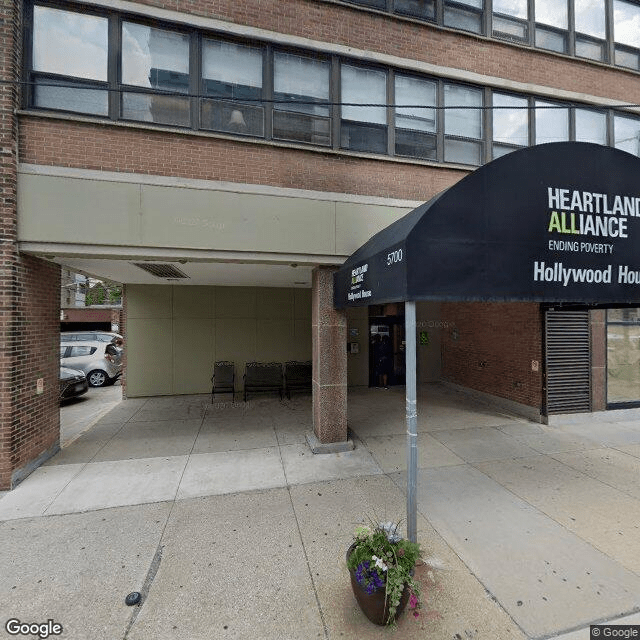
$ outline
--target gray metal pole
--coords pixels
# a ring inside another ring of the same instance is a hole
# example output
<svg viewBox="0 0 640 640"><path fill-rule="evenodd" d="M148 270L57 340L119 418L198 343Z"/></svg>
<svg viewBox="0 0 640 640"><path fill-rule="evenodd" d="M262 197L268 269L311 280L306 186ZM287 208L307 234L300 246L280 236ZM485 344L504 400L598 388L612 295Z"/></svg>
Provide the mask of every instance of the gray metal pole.
<svg viewBox="0 0 640 640"><path fill-rule="evenodd" d="M417 488L417 400L416 377L416 309L414 301L406 301L405 306L405 343L406 401L407 447L407 536L410 541L417 542L417 504L416 500Z"/></svg>

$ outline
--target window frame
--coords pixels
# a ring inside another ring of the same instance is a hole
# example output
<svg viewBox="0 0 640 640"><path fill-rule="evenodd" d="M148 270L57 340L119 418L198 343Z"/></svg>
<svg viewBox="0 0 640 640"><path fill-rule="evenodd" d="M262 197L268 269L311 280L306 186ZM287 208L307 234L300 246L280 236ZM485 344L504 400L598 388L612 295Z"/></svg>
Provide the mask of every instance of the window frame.
<svg viewBox="0 0 640 640"><path fill-rule="evenodd" d="M206 96L203 86L203 42L208 39L259 48L262 55L262 93L264 113L263 135L250 137L268 141L276 140L273 134L273 105L275 73L274 55L283 53L322 60L329 66L329 144L277 138L279 142L347 153L383 155L409 161L449 164L461 164L453 161L445 161L446 140L460 140L479 144L480 159L477 167L493 158L492 110L485 108L491 106L494 92L528 100L529 146L535 139L535 119L531 114L535 101L554 102L567 107L569 115L569 140L574 140L576 134L575 109L591 110L606 115L606 144L615 148L615 120L620 117L640 122L640 117L631 112L587 104L564 103L547 97L515 92L497 87L488 87L420 73L416 71L368 62L331 53L276 44L269 41L232 36L215 31L170 24L165 21L144 19L114 10L99 9L85 11L84 7L54 1L38 0L29 3L26 9L24 51L24 73L29 82L23 94L24 108L100 118L116 122L138 123L144 126L155 126L182 129L181 125L124 119L120 109L122 92L141 88L120 82L122 51L122 37L123 21L187 35L189 44L189 78L190 128L195 131L212 132L209 128L202 126L200 115L201 102ZM107 82L49 74L76 83L98 86L109 90L108 115L94 115L76 111L36 107L33 101L33 77L46 75L31 68L33 60L33 9L36 5L95 15L108 20L108 41ZM386 78L386 116L384 124L375 125L385 130L386 142L384 149L348 149L341 146L341 133L343 122L340 104L342 91L341 82L341 70L344 65L383 73ZM397 75L436 84L436 106L435 157L399 153L396 149L396 131L405 131L405 127L396 127L395 82ZM477 139L445 132L444 94L446 85L466 87L482 94L481 137ZM485 11L491 11L491 0L485 0ZM569 23L571 33L574 17L570 10ZM612 0L606 0L608 8L612 8ZM441 9L443 0L437 0ZM240 133L232 133L237 136L247 136ZM610 29L610 17L606 23Z"/></svg>

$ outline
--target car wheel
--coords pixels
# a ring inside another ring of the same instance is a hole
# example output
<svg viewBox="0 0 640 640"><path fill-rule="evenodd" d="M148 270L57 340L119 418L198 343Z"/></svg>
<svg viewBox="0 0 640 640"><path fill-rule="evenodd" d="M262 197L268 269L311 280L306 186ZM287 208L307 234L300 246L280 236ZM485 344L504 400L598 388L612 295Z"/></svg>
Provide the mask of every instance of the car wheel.
<svg viewBox="0 0 640 640"><path fill-rule="evenodd" d="M95 370L90 372L87 376L87 380L89 385L93 387L100 387L105 386L109 383L109 378L105 372L101 370Z"/></svg>

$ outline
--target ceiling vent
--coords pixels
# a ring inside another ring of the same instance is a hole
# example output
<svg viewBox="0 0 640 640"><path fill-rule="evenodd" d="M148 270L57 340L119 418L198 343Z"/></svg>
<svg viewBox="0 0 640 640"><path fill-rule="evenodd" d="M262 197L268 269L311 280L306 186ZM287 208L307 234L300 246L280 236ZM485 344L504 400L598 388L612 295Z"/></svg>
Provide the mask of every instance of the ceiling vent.
<svg viewBox="0 0 640 640"><path fill-rule="evenodd" d="M185 279L190 277L187 275L173 265L166 263L131 263L143 270L158 278L171 279Z"/></svg>

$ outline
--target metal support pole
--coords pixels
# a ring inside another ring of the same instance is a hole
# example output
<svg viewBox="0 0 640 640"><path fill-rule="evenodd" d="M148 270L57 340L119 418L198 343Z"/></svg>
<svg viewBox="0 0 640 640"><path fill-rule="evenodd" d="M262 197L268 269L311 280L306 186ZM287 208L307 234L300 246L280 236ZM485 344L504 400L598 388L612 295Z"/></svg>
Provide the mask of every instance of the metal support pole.
<svg viewBox="0 0 640 640"><path fill-rule="evenodd" d="M417 488L417 414L416 363L416 307L414 301L406 301L405 306L405 344L406 401L407 447L407 538L413 542L417 542L417 504L416 500Z"/></svg>

